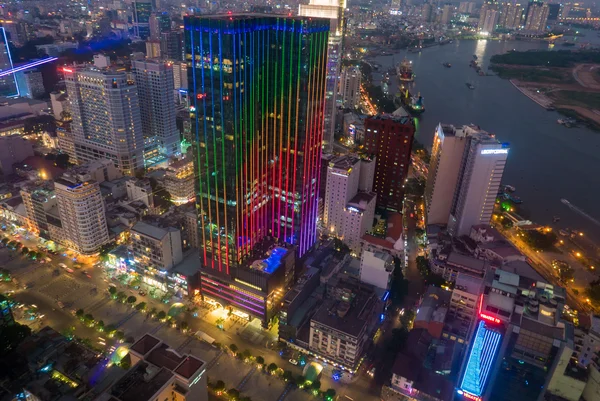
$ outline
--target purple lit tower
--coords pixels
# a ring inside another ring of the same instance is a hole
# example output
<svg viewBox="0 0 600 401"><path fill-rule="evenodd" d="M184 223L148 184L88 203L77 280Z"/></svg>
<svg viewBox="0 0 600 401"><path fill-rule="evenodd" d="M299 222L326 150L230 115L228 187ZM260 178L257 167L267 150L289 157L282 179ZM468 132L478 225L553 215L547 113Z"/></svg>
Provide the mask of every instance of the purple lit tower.
<svg viewBox="0 0 600 401"><path fill-rule="evenodd" d="M231 305L252 316L259 317L266 327L274 312L268 308L293 278L294 253L300 257L315 244L321 153L323 134L328 34L330 23L326 19L248 14L228 14L202 17L190 17L185 19L185 45L188 75L195 166L197 173L197 199L203 296L223 305Z"/></svg>

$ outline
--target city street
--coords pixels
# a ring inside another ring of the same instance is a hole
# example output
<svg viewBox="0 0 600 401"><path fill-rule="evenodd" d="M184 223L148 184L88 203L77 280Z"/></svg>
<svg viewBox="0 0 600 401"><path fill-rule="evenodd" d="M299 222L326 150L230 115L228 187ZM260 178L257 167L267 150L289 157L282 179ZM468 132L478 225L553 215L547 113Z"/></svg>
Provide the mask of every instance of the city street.
<svg viewBox="0 0 600 401"><path fill-rule="evenodd" d="M551 283L561 286L566 286L560 283L556 272L552 265L552 260L556 259L563 260L570 264L574 271L574 283L567 285L567 302L573 307L583 312L590 312L591 306L586 302L585 289L591 281L596 279L595 274L592 273L569 253L558 254L549 252L536 252L528 245L523 241L522 237L518 236L515 230L504 230L503 233L510 242L532 262L531 264L538 273ZM576 290L580 293L577 296L572 290Z"/></svg>
<svg viewBox="0 0 600 401"><path fill-rule="evenodd" d="M148 295L142 296L136 291L123 285L117 280L110 280L101 266L93 267L92 261L74 260L62 255L50 255L52 262L43 264L31 260L19 252L2 247L0 251L0 263L7 269L18 284L2 283L0 288L3 292L14 290L14 300L28 305L35 304L43 318L38 321L31 321L31 328L36 329L48 325L61 332L75 326L75 336L89 339L96 347L111 346L110 342L93 328L84 326L74 314L77 309L83 309L85 314L90 313L96 321L102 320L105 326L111 324L125 333L125 338L138 338L147 333L151 333L182 353L190 353L209 363L208 375L212 381L223 380L228 388L236 387L244 394L256 399L308 401L315 398L305 391L286 386L282 380L257 371L254 367L205 342L196 339L191 335L200 329L223 345L235 344L240 351L248 350L253 356L262 356L267 364L274 363L282 369L291 371L295 377L301 374L301 367L293 365L281 357L274 347L276 340L272 333L263 331L253 322L244 324L241 320L225 316L224 331L216 327L214 311L202 306L198 308L197 316L184 310L175 320L179 323L186 320L190 328L188 334L149 317L146 313L135 310L132 305L122 304L110 298L108 293L109 283L117 287L118 291L137 297L136 303L147 302L147 310L155 308L159 311L169 312L170 307ZM363 372L351 383L343 383L333 380L330 374L321 376L322 391L333 387L343 400L377 400L379 392L371 387L371 378ZM71 268L77 262L82 268L69 270L58 267L62 262ZM31 235L26 246L35 248L37 239Z"/></svg>

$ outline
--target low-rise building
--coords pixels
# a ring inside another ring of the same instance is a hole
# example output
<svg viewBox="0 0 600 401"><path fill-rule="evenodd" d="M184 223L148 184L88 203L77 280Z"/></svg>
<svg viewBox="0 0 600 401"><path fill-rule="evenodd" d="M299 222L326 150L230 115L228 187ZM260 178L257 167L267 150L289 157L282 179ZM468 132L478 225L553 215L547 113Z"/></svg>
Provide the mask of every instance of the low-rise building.
<svg viewBox="0 0 600 401"><path fill-rule="evenodd" d="M167 169L163 181L165 189L170 193L172 202L178 205L192 202L195 198L194 167L192 159L184 159L171 164Z"/></svg>
<svg viewBox="0 0 600 401"><path fill-rule="evenodd" d="M451 295L450 291L433 286L429 286L426 292L423 296L419 305L416 316L413 323L413 328L419 328L426 329L433 338L440 339L444 328L444 324L449 307Z"/></svg>
<svg viewBox="0 0 600 401"><path fill-rule="evenodd" d="M488 261L476 258L456 252L450 252L447 259L438 259L430 260L430 264L432 272L441 275L446 281L455 282L459 273L466 273L475 276L483 277L491 264Z"/></svg>
<svg viewBox="0 0 600 401"><path fill-rule="evenodd" d="M181 355L170 346L150 334L146 334L131 346L129 352L132 364L132 368L95 401L149 401L171 399L178 401L208 401L206 366L205 362L193 356L185 354Z"/></svg>
<svg viewBox="0 0 600 401"><path fill-rule="evenodd" d="M367 245L363 250L361 255L360 274L360 280L381 289L388 290L390 289L395 266L393 257L387 252L380 251L376 247Z"/></svg>
<svg viewBox="0 0 600 401"><path fill-rule="evenodd" d="M363 249L370 247L389 253L393 256L400 257L404 251L403 226L403 216L399 213L392 212L388 214L387 221L385 221L385 233L378 235L371 233L362 235L361 240Z"/></svg>

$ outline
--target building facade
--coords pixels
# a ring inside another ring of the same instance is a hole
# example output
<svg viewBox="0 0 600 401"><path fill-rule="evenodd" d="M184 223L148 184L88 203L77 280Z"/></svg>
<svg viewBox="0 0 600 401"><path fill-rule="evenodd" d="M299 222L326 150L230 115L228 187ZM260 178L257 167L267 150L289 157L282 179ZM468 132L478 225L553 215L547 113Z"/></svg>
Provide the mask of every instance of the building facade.
<svg viewBox="0 0 600 401"><path fill-rule="evenodd" d="M449 232L454 235L469 235L472 226L482 224L489 224L502 178L509 150L508 145L500 143L496 138L484 131L480 131L467 137L468 141L463 157L452 205L448 227Z"/></svg>
<svg viewBox="0 0 600 401"><path fill-rule="evenodd" d="M343 235L344 209L352 197L358 192L361 167L361 163L359 158L351 155L344 155L331 160L327 168L326 189L324 204L323 224L331 235Z"/></svg>
<svg viewBox="0 0 600 401"><path fill-rule="evenodd" d="M343 107L352 109L359 108L361 97L361 88L362 74L359 67L353 66L348 66L343 69L341 77L340 90L341 99Z"/></svg>
<svg viewBox="0 0 600 401"><path fill-rule="evenodd" d="M61 178L54 182L64 237L63 242L68 247L84 254L92 254L98 252L101 246L107 243L109 239L104 201L98 183L94 181L85 182L71 181Z"/></svg>
<svg viewBox="0 0 600 401"><path fill-rule="evenodd" d="M128 81L126 73L108 70L100 70L95 68L79 69L66 66L63 70L65 77L70 109L72 115L71 130L75 153L80 163L103 158L112 160L125 175L134 175L136 169L143 168L144 164L143 158L144 142L137 89L135 85Z"/></svg>
<svg viewBox="0 0 600 401"><path fill-rule="evenodd" d="M377 195L377 206L394 211L402 211L402 204L404 192L403 186L408 174L412 146L415 130L414 120L409 117L396 118L388 116L376 116L365 119L365 149L366 153L376 158L375 175L373 190Z"/></svg>
<svg viewBox="0 0 600 401"><path fill-rule="evenodd" d="M145 138L153 138L152 145L156 147L158 158L163 159L178 155L180 150L179 132L176 125L176 112L172 94L174 83L172 64L159 61L146 59L132 61L132 70L138 91L140 106L142 129ZM150 160L146 160L146 164L150 164Z"/></svg>

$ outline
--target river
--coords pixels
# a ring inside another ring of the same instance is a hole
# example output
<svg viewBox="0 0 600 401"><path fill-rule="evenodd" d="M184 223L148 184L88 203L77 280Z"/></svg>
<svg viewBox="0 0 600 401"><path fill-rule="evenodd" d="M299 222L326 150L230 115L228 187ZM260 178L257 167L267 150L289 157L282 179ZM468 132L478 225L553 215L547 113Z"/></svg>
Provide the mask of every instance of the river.
<svg viewBox="0 0 600 401"><path fill-rule="evenodd" d="M377 56L372 60L381 65L381 72L386 71L405 57L412 61L416 78L411 91L420 92L424 98L426 111L419 119L416 138L430 148L435 128L439 122L460 125L472 123L493 134L502 142L510 143L510 151L502 183L515 186L526 210L534 222L541 224L551 224L554 215L561 218L558 226L580 229L600 241L600 227L593 219L600 220L600 134L584 127L566 128L556 123L561 116L556 112L547 111L519 92L509 81L493 76L478 76L469 64L475 53L486 72L490 56L511 50L548 49L546 42L495 41L480 40L476 41L456 41L451 44L424 49L421 53L408 53L404 51L393 56ZM561 198L565 198L593 218L587 218L561 203ZM391 82L390 91L396 90L398 81L394 78ZM469 90L466 86L467 81L475 85L476 90ZM442 67L443 62L451 62L452 68Z"/></svg>

